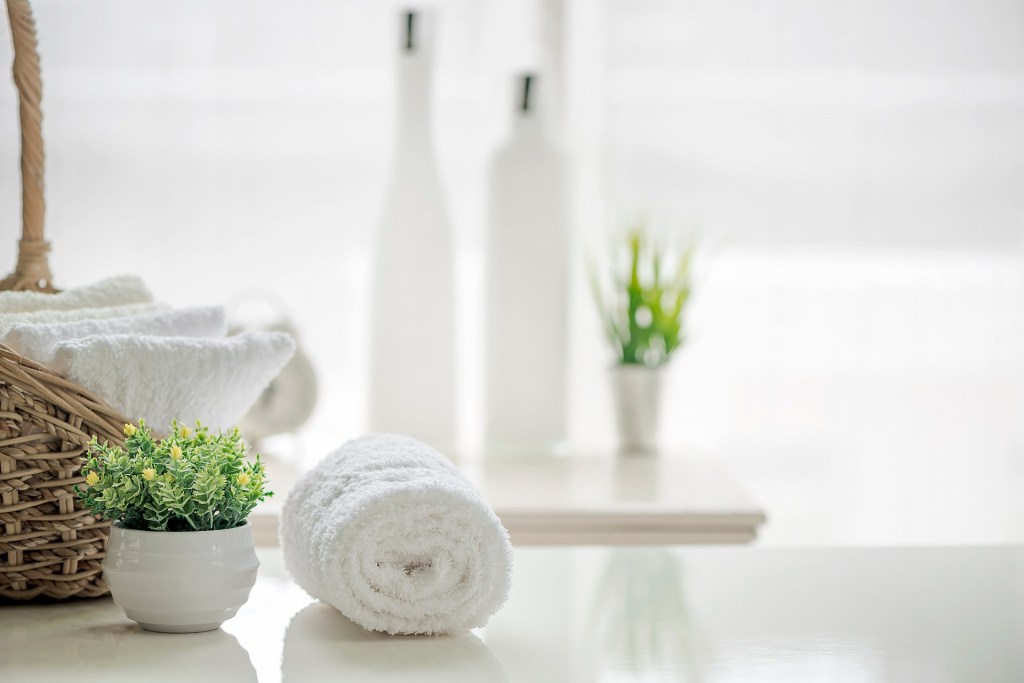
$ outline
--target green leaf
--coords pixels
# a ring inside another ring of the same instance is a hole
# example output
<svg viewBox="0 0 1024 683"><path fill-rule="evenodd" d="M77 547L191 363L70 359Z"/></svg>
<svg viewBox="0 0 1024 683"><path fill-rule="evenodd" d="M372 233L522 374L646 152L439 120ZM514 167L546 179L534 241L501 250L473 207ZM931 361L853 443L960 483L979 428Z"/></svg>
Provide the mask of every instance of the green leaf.
<svg viewBox="0 0 1024 683"><path fill-rule="evenodd" d="M606 336L622 363L655 365L667 362L673 352L682 345L685 337L683 327L684 312L690 297L692 264L695 244L692 240L677 256L653 243L647 232L644 222L640 221L627 231L622 241L619 254L613 254L610 276L611 294L606 296L592 258L587 266L590 287ZM665 270L673 274L666 279Z"/></svg>
<svg viewBox="0 0 1024 683"><path fill-rule="evenodd" d="M252 463L246 460L248 448L237 429L212 435L207 428L197 423L194 431L174 421L167 438L159 442L153 440L151 431L141 420L132 435L126 438L124 448L99 443L92 439L83 458L83 473L96 473L92 485L74 487L74 491L86 508L109 519L119 520L128 528L175 531L226 528L242 523L257 503L273 494L265 488L265 472L258 454ZM181 448L181 458L172 457L172 447ZM245 485L238 480L242 472L249 478ZM148 469L153 471L148 480L144 476Z"/></svg>

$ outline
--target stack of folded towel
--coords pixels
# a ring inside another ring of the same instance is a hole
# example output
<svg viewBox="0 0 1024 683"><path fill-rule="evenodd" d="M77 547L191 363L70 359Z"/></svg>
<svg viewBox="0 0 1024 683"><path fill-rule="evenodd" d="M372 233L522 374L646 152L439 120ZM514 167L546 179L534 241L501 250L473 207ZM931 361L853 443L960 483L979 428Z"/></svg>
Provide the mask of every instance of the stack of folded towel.
<svg viewBox="0 0 1024 683"><path fill-rule="evenodd" d="M446 634L481 626L503 605L510 587L512 551L506 530L482 497L450 461L426 445L406 436L376 435L353 440L329 455L297 483L284 506L280 531L286 566L298 584L314 597L328 603L365 629L396 634Z"/></svg>
<svg viewBox="0 0 1024 683"><path fill-rule="evenodd" d="M140 278L133 276L119 276L90 285L53 294L29 291L4 291L0 297L0 315L45 311L64 311L91 308L121 306L135 304L148 304L153 302L153 297Z"/></svg>
<svg viewBox="0 0 1024 683"><path fill-rule="evenodd" d="M117 306L106 309L81 309L90 317L62 322L17 322L7 325L0 334L0 341L20 354L38 362L62 374L61 369L55 366L55 357L58 346L89 337L109 335L145 335L159 337L187 337L210 338L224 337L227 332L226 316L222 307L210 306L172 310L168 309L136 313ZM92 315L93 311L108 311L112 309L119 315L108 317Z"/></svg>
<svg viewBox="0 0 1024 683"><path fill-rule="evenodd" d="M85 387L132 420L142 418L159 431L175 419L189 424L197 420L218 431L236 425L294 353L295 344L288 335L276 332L250 333L226 338L226 315L222 307L201 307L173 310L157 302L139 278L124 276L56 294L28 292L0 292L0 343Z"/></svg>

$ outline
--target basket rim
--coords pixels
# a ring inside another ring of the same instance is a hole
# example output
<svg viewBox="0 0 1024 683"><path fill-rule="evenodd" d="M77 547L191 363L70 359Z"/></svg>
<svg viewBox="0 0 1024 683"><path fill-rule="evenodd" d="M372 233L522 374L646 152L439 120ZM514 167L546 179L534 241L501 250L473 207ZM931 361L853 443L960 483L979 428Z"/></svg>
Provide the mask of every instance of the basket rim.
<svg viewBox="0 0 1024 683"><path fill-rule="evenodd" d="M122 414L94 392L27 357L0 342L0 386L20 382L43 399L68 412L79 416L83 424L78 427L67 422L67 427L80 432L82 439L89 430L110 442L124 441L121 432L113 428L114 424L122 425L131 422L130 418ZM81 444L87 443L90 439L85 437Z"/></svg>

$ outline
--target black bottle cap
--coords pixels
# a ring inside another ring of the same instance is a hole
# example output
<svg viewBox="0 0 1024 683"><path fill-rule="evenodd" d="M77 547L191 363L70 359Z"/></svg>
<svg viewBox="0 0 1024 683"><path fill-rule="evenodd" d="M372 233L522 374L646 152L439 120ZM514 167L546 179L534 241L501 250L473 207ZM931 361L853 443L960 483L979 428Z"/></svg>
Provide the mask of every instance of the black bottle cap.
<svg viewBox="0 0 1024 683"><path fill-rule="evenodd" d="M403 44L405 51L412 52L416 48L415 34L417 14L415 11L405 11L403 15L404 39Z"/></svg>
<svg viewBox="0 0 1024 683"><path fill-rule="evenodd" d="M534 85L537 78L535 74L529 73L525 73L521 75L521 86L520 111L525 114L531 112L533 107L533 102L532 98L534 93L535 87Z"/></svg>

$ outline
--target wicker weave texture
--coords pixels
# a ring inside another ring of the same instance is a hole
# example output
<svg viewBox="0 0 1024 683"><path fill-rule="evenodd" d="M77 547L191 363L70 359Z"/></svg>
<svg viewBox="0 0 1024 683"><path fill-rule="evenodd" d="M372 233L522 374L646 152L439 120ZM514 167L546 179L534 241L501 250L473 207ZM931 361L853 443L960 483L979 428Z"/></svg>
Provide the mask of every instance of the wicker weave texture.
<svg viewBox="0 0 1024 683"><path fill-rule="evenodd" d="M72 487L85 479L80 474L82 455L93 434L111 443L123 444L122 426L127 421L86 390L0 345L0 597L11 599L94 597L108 592L101 578L100 563L104 555L109 523L81 508Z"/></svg>

